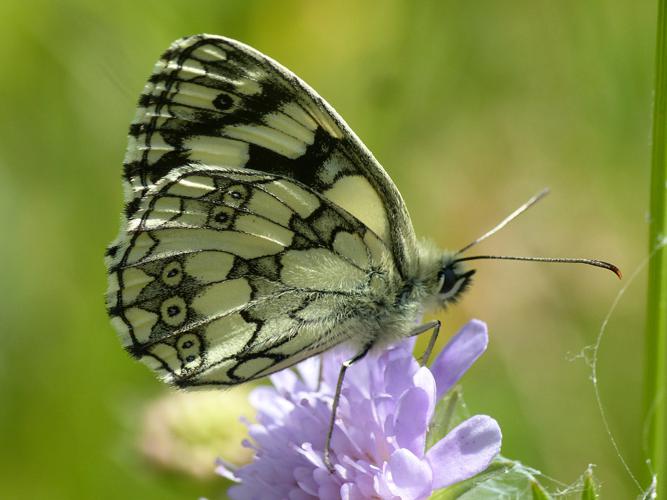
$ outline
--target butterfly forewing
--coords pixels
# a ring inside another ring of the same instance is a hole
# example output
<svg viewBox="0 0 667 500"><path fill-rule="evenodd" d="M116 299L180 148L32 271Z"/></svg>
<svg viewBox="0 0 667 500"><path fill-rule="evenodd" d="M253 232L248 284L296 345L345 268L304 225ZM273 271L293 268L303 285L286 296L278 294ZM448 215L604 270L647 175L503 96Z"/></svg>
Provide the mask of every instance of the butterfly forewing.
<svg viewBox="0 0 667 500"><path fill-rule="evenodd" d="M182 386L212 384L231 385L271 373L350 338L368 300L382 300L385 289L396 278L392 255L384 241L357 219L296 180L273 174L192 165L173 170L151 184L127 222L127 232L107 258L111 275L107 306L125 347L169 381Z"/></svg>
<svg viewBox="0 0 667 500"><path fill-rule="evenodd" d="M244 168L293 179L352 214L388 244L395 258L399 273L405 277L415 268L415 235L401 196L388 175L334 110L301 80L273 60L238 42L217 36L198 35L178 40L163 54L141 96L138 111L130 131L130 142L125 162L125 179L129 189L126 211L129 216L134 215L153 186L175 169L188 164L199 163L211 170Z"/></svg>

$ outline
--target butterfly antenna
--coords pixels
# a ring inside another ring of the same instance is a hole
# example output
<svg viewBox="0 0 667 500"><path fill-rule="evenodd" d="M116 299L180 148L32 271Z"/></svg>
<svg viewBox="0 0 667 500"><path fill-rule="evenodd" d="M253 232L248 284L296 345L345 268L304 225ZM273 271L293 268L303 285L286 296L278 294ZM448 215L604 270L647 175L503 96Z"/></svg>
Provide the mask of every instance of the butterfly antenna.
<svg viewBox="0 0 667 500"><path fill-rule="evenodd" d="M509 256L477 255L479 256L474 256L458 258L453 262L457 262L484 259L504 260L527 261L561 263L578 263L606 269L612 271L620 280L622 277L622 273L618 267L610 263L594 259L572 258L561 258L539 257Z"/></svg>
<svg viewBox="0 0 667 500"><path fill-rule="evenodd" d="M483 241L497 232L543 198L549 193L549 189L545 188L540 192L532 197L490 230L480 237L465 246L457 252L459 255L472 247Z"/></svg>

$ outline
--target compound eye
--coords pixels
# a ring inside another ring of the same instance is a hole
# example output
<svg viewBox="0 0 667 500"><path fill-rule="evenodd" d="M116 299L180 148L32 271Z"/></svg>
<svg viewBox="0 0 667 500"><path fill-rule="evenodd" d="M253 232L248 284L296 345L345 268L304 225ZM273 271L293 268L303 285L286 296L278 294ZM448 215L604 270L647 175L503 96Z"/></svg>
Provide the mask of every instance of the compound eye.
<svg viewBox="0 0 667 500"><path fill-rule="evenodd" d="M460 278L456 274L453 269L449 268L445 268L442 273L440 279L440 287L439 294L447 295L455 286Z"/></svg>

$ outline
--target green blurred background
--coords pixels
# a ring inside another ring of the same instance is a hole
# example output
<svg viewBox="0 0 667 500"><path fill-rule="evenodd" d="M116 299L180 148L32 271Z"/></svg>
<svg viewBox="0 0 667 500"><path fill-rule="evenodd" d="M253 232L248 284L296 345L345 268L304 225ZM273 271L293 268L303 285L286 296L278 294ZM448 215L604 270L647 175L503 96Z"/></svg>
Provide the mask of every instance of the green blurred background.
<svg viewBox="0 0 667 500"><path fill-rule="evenodd" d="M164 499L214 497L226 484L197 481L154 469L135 450L142 404L165 391L149 371L124 354L104 313L103 298L106 283L103 248L116 236L122 202L120 175L128 125L139 93L157 57L175 38L205 31L237 38L276 58L308 82L339 111L386 168L404 195L418 233L454 250L473 239L545 185L554 190L548 199L478 249L484 253L597 257L614 261L629 275L645 257L655 2L579 0L316 2L124 0L97 2L82 0L3 0L0 4L0 215L2 222L0 300L0 497L11 499ZM622 284L607 272L579 266L493 262L479 262L476 283L462 303L441 315L447 337L472 316L487 321L491 336L489 350L463 380L470 409L495 416L504 430L503 452L567 484L576 480L589 463L595 463L604 498L633 498L638 492L613 451L594 399L589 367L579 353L594 342L603 318ZM645 272L626 293L610 323L600 351L599 383L610 426L628 463L636 474L643 475L641 392Z"/></svg>

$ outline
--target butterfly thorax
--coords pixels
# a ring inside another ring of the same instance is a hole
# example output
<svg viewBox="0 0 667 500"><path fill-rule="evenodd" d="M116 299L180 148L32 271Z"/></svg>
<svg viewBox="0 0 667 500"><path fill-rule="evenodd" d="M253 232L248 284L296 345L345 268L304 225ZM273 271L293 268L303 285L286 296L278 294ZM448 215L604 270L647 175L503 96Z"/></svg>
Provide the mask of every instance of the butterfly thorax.
<svg viewBox="0 0 667 500"><path fill-rule="evenodd" d="M456 261L456 254L441 250L430 241L419 241L416 261L409 266L416 271L393 282L383 292L388 301L378 308L376 318L378 326L374 333L376 337L376 343L382 345L390 343L410 335L416 329L417 323L425 312L441 309L457 301L469 285L475 270L466 270L462 264Z"/></svg>

